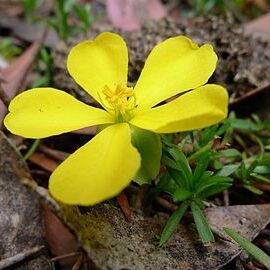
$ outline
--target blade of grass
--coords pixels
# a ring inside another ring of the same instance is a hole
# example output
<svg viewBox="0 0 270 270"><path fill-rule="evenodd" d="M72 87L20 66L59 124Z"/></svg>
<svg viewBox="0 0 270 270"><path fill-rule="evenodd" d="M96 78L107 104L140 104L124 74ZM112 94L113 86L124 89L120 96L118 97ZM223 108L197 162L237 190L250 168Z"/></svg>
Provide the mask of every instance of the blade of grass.
<svg viewBox="0 0 270 270"><path fill-rule="evenodd" d="M252 243L247 239L239 234L235 231L229 228L226 228L226 227L222 229L235 241L247 252L251 255L258 261L268 268L269 270L270 268L270 257L264 252Z"/></svg>
<svg viewBox="0 0 270 270"><path fill-rule="evenodd" d="M168 240L177 227L178 223L179 223L188 207L188 203L187 202L183 202L178 208L171 216L165 226L162 232L160 239L159 245L162 247Z"/></svg>
<svg viewBox="0 0 270 270"><path fill-rule="evenodd" d="M197 204L198 203L192 202L191 204L191 208L193 216L196 226L198 232L201 239L204 244L207 244L215 241L213 234L211 230L208 222L203 212Z"/></svg>

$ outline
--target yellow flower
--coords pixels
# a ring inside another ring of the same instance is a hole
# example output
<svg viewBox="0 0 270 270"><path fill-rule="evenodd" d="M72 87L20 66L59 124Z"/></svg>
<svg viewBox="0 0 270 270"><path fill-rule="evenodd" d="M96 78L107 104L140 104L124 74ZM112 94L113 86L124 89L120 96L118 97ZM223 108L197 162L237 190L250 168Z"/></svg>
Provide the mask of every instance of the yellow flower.
<svg viewBox="0 0 270 270"><path fill-rule="evenodd" d="M157 133L168 133L184 131L205 127L217 123L227 116L228 94L223 87L213 84L205 84L216 68L217 57L211 45L207 44L200 47L185 36L179 36L168 39L154 47L147 59L145 65L134 89L127 87L128 56L126 44L120 36L112 33L105 32L97 36L94 40L84 41L72 48L67 60L67 69L76 82L101 104L104 109L95 108L79 101L63 91L51 88L39 88L28 90L14 98L9 107L9 112L4 121L5 125L12 133L30 138L42 138L67 132L94 125L110 124L90 141L68 157L52 174L49 183L49 189L53 197L67 204L84 205L93 205L116 195L128 185L140 167L141 157L137 150L131 143L131 137L130 126L134 126ZM163 101L179 93L185 93L165 105L155 106Z"/></svg>

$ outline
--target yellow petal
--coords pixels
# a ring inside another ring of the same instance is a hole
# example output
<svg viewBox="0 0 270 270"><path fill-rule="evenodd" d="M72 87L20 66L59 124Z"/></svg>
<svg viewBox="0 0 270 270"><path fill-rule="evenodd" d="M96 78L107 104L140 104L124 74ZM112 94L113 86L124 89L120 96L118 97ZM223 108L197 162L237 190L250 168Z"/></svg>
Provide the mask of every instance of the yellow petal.
<svg viewBox="0 0 270 270"><path fill-rule="evenodd" d="M140 166L140 156L137 150L132 146L131 142L130 129L127 123L116 124L106 128L97 135L90 141L70 156L55 170L51 176L49 184L49 189L53 197L62 202L67 204L80 205L93 205L113 197L121 192L132 180Z"/></svg>
<svg viewBox="0 0 270 270"><path fill-rule="evenodd" d="M70 74L78 84L99 102L99 95L103 96L102 91L106 84L110 89L114 90L117 85L127 86L128 55L127 48L124 40L119 35L107 32L104 32L98 36L93 40L84 41L72 48L68 56L67 63L67 67ZM107 103L104 99L103 103Z"/></svg>
<svg viewBox="0 0 270 270"><path fill-rule="evenodd" d="M213 84L207 84L185 94L166 104L137 114L130 122L132 124L141 128L153 131L159 133L168 133L192 130L209 126L217 123L227 117L228 97L227 91L221 86Z"/></svg>
<svg viewBox="0 0 270 270"><path fill-rule="evenodd" d="M194 43L189 38L182 36L175 37L170 38L159 44L154 48L148 57L139 79L135 87L136 98L138 107L145 108L149 108L159 103L164 100L184 91L196 88L206 83L216 68L217 57L211 45L207 44L201 47Z"/></svg>
<svg viewBox="0 0 270 270"><path fill-rule="evenodd" d="M36 88L24 92L15 97L11 102L9 106L9 113L4 120L4 123L8 130L17 135L30 138L42 138L67 132L85 127L99 124L112 123L113 121L112 116L103 110L89 106L79 101L72 96L63 91L51 88Z"/></svg>

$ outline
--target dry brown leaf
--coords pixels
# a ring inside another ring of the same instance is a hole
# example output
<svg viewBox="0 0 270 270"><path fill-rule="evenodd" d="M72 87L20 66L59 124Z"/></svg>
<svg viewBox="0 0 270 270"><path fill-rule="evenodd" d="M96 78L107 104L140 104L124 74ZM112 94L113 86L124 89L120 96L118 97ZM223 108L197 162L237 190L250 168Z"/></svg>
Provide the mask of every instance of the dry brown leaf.
<svg viewBox="0 0 270 270"><path fill-rule="evenodd" d="M43 204L42 207L44 219L45 227L46 234L50 250L53 256L59 256L71 253L76 252L78 248L77 243L74 236L54 213L50 209L46 204ZM61 260L62 265L71 265L75 263L76 259L75 256L67 259Z"/></svg>
<svg viewBox="0 0 270 270"><path fill-rule="evenodd" d="M30 161L38 165L42 168L50 172L53 172L59 164L58 162L53 159L52 159L41 153L37 152L34 152L29 158Z"/></svg>
<svg viewBox="0 0 270 270"><path fill-rule="evenodd" d="M1 87L9 98L12 99L16 94L24 89L27 75L30 70L32 65L39 50L40 46L40 40L34 43L19 57L7 67L4 69L0 70L0 79ZM0 99L0 127L1 129L3 119L7 111L7 109L3 102Z"/></svg>
<svg viewBox="0 0 270 270"><path fill-rule="evenodd" d="M21 157L12 145L8 141L0 130L0 215L0 258L3 260L19 254L19 253L31 251L32 248L46 245L42 222L42 217L40 209L39 198L35 192L23 185L23 179L26 178L30 179L30 175L24 162L23 162ZM32 270L39 269L47 270L52 269L45 249L39 256L38 256L19 264L15 269L21 270L26 269ZM35 184L29 180L28 183L34 186Z"/></svg>

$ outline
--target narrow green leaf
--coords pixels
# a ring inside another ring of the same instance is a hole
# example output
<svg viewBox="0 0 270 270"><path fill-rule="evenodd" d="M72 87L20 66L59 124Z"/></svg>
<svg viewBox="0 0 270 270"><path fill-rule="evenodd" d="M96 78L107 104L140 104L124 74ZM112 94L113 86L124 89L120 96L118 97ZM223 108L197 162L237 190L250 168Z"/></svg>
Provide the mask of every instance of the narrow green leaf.
<svg viewBox="0 0 270 270"><path fill-rule="evenodd" d="M194 172L193 177L193 181L192 179L193 186L196 182L200 181L202 176L206 170L208 166L211 155L211 153L209 150L201 155L199 161L198 159L197 165Z"/></svg>
<svg viewBox="0 0 270 270"><path fill-rule="evenodd" d="M202 199L204 199L219 193L231 187L232 183L228 183L224 182L225 183L212 184L208 186L200 192L196 193L196 196Z"/></svg>
<svg viewBox="0 0 270 270"><path fill-rule="evenodd" d="M263 264L263 265L269 269L270 269L270 257L264 252L252 243L247 239L239 234L235 231L229 228L225 228L227 227L223 228L226 233L242 247L245 251L251 255L258 261Z"/></svg>
<svg viewBox="0 0 270 270"><path fill-rule="evenodd" d="M268 183L270 183L270 179L264 176L258 174L252 173L251 176L257 180Z"/></svg>
<svg viewBox="0 0 270 270"><path fill-rule="evenodd" d="M167 242L177 227L178 223L179 223L188 207L188 203L184 202L179 206L179 207L172 215L169 219L164 228L161 235L159 245L162 246Z"/></svg>
<svg viewBox="0 0 270 270"><path fill-rule="evenodd" d="M248 175L251 174L258 164L258 162L259 162L256 158L248 168L247 171Z"/></svg>
<svg viewBox="0 0 270 270"><path fill-rule="evenodd" d="M205 244L216 241L215 240L213 234L211 230L208 222L203 212L198 205L194 202L191 203L191 208L193 216L196 226L197 230L202 241Z"/></svg>
<svg viewBox="0 0 270 270"><path fill-rule="evenodd" d="M258 131L258 129L257 125L253 123L250 119L240 119L236 118L234 119L230 118L232 119L228 119L232 127L232 128L237 129L252 131Z"/></svg>
<svg viewBox="0 0 270 270"><path fill-rule="evenodd" d="M216 125L209 127L204 129L201 135L200 142L199 141L200 146L205 146L208 142L213 140L215 136L218 126Z"/></svg>
<svg viewBox="0 0 270 270"><path fill-rule="evenodd" d="M164 155L163 154L162 159L161 161L164 166L177 170L179 170L179 169L175 161L168 157L169 156Z"/></svg>
<svg viewBox="0 0 270 270"><path fill-rule="evenodd" d="M160 137L159 135L152 132L135 127L132 127L131 132L131 138L132 144L136 147L140 154L141 158L141 167L137 174L136 178L136 182L140 184L152 182L151 181L158 175L160 167L161 155L162 147Z"/></svg>
<svg viewBox="0 0 270 270"><path fill-rule="evenodd" d="M224 122L219 128L216 133L216 135L220 136L224 134L231 126L230 123L226 122Z"/></svg>
<svg viewBox="0 0 270 270"><path fill-rule="evenodd" d="M229 164L231 165L226 165L221 168L222 169L218 171L215 175L220 176L229 176L235 172L240 166L240 164Z"/></svg>
<svg viewBox="0 0 270 270"><path fill-rule="evenodd" d="M190 198L193 194L193 193L183 188L179 187L180 188L177 188L173 195L173 200L176 201L184 201Z"/></svg>
<svg viewBox="0 0 270 270"><path fill-rule="evenodd" d="M233 148L230 149L222 150L216 153L215 157L217 158L224 157L230 158L237 157L241 157L241 153L237 150Z"/></svg>
<svg viewBox="0 0 270 270"><path fill-rule="evenodd" d="M256 166L254 170L253 171L254 173L261 174L270 174L270 160L268 165L267 163L268 166L264 165L260 165Z"/></svg>
<svg viewBox="0 0 270 270"><path fill-rule="evenodd" d="M251 192L258 195L262 195L263 193L264 192L259 189L253 186L249 185L244 185L244 189L245 188Z"/></svg>
<svg viewBox="0 0 270 270"><path fill-rule="evenodd" d="M168 193L173 196L174 193L177 188L177 186L175 182L172 178L168 173L164 173L160 178L156 186L152 189L152 193L164 192Z"/></svg>
<svg viewBox="0 0 270 270"><path fill-rule="evenodd" d="M212 176L199 183L196 186L196 192L199 192L203 190L210 185L214 184L225 183L230 183L232 182L232 178L223 176L219 176L215 175L213 176Z"/></svg>
<svg viewBox="0 0 270 270"><path fill-rule="evenodd" d="M183 153L179 148L180 147L176 146L174 147L167 148L170 155L174 158L176 162L179 167L179 170L181 170L186 182L189 187L193 178L192 171L189 165L188 161Z"/></svg>
<svg viewBox="0 0 270 270"><path fill-rule="evenodd" d="M184 173L182 173L184 172L180 170L176 170L174 169L168 168L168 172L170 175L174 180L176 184L180 187L182 187L188 190L189 190L190 186L190 182L189 179L187 179Z"/></svg>

